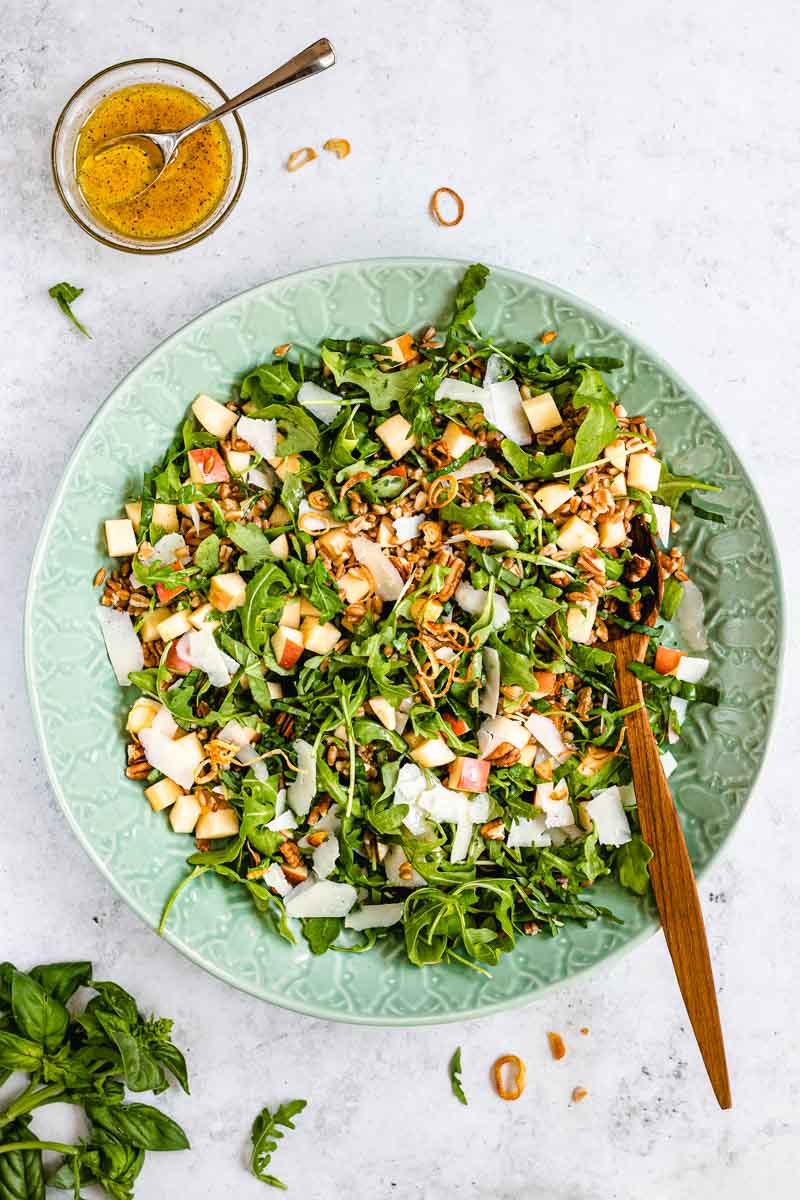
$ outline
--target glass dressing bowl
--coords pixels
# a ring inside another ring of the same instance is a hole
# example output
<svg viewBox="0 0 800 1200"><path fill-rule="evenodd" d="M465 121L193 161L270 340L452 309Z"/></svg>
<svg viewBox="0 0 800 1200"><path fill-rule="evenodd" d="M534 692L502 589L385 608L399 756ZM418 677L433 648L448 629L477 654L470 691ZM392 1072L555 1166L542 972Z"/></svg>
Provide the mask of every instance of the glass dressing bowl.
<svg viewBox="0 0 800 1200"><path fill-rule="evenodd" d="M185 248L205 238L225 220L237 202L245 181L248 158L246 133L238 113L230 114L220 120L230 143L231 163L227 186L218 204L201 222L180 234L155 239L137 239L110 229L99 220L86 202L78 185L75 160L79 133L87 118L100 102L112 93L138 84L157 83L180 87L194 95L212 110L229 98L206 74L179 62L157 58L142 58L123 62L100 71L84 83L67 102L56 123L51 143L51 163L56 190L68 213L82 229L103 244L128 253L161 254Z"/></svg>

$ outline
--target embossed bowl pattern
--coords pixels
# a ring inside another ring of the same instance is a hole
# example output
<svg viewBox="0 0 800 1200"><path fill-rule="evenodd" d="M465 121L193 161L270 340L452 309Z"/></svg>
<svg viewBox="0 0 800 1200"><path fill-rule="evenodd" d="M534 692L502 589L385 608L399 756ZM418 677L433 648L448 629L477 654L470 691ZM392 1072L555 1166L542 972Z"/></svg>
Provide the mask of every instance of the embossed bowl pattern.
<svg viewBox="0 0 800 1200"><path fill-rule="evenodd" d="M377 341L406 328L419 328L447 313L464 264L450 260L392 259L325 266L257 286L198 317L155 350L117 386L83 435L58 487L34 557L27 601L25 637L29 692L49 778L67 819L97 866L144 921L155 927L166 895L182 876L190 841L172 834L162 814L151 813L139 785L124 778L124 719L133 691L119 689L110 670L93 610L99 598L91 579L104 556L100 523L119 512L122 500L137 494L141 471L160 455L195 394L202 390L223 399L239 375L286 341L311 356L322 337L364 335ZM693 576L705 594L713 680L724 692L719 708L697 707L675 752L680 764L671 780L695 866L701 873L725 843L752 789L761 763L778 684L782 621L781 591L775 548L755 490L728 441L690 388L658 357L592 307L545 283L505 269L495 269L479 302L478 323L486 333L530 340L549 327L584 353L614 355L625 361L614 382L627 409L648 414L672 471L703 474L723 487L717 506L725 511L725 525L709 524L682 510L680 536ZM185 892L172 912L166 936L178 950L221 978L272 1003L317 1017L353 1022L410 1025L459 1020L518 1005L633 946L656 928L653 904L607 884L594 890L625 922L566 927L557 939L524 937L488 978L460 966L413 968L395 940L370 953L310 955L301 939L294 948L278 937L238 891L206 875Z"/></svg>

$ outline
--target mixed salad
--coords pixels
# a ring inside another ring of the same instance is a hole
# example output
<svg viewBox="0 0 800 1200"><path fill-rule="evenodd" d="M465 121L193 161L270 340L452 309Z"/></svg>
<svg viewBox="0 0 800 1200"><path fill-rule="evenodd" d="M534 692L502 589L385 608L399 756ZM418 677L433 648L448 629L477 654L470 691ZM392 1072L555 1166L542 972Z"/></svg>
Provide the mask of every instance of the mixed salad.
<svg viewBox="0 0 800 1200"><path fill-rule="evenodd" d="M665 581L661 618L681 620L684 645L704 649L702 599L671 540L681 499L715 520L689 493L712 485L669 473L644 417L626 413L605 377L623 364L558 348L556 331L542 331L536 344L497 344L475 328L476 302L489 271L478 263L465 271L448 324L381 342L326 340L312 365L282 346L241 380L230 399L199 395L162 460L144 475L141 494L105 524L108 552L121 563L95 580L105 585L98 615L117 680L140 691L128 714L128 776L143 781L145 798L177 834L196 839L186 877L165 906L164 919L184 884L208 871L249 892L256 907L289 940L302 930L312 951L360 950L400 933L413 964L459 961L483 971L522 936L614 916L592 899L591 885L606 875L642 895L647 888L650 850L639 833L624 726L616 695L609 629L643 629L651 639L645 664L635 665L667 772L689 701L715 702L715 690L702 683L708 661L662 644L667 628L639 626L648 561L631 550L631 521L642 515L657 536Z"/></svg>

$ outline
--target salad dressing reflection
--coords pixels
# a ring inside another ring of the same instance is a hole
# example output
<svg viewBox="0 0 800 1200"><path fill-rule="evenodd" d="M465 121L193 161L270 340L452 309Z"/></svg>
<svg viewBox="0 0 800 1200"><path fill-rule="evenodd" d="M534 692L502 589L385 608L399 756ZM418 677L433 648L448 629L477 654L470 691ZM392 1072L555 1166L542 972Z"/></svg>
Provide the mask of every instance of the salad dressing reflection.
<svg viewBox="0 0 800 1200"><path fill-rule="evenodd" d="M180 87L152 82L131 86L111 94L94 109L80 130L76 148L76 174L82 194L98 220L118 234L145 241L179 236L201 224L216 208L224 196L231 172L231 147L222 125L216 121L181 142L175 157L158 180L154 182L162 163L157 147L134 137L104 151L99 149L107 140L139 131L168 132L185 127L210 111L202 101Z"/></svg>

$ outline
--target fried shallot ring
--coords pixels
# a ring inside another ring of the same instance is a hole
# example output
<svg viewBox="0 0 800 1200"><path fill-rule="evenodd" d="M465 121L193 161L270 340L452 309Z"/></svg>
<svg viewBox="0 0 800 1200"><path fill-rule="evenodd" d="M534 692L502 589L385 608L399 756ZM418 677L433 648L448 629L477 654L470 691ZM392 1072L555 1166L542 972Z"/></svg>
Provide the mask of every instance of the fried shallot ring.
<svg viewBox="0 0 800 1200"><path fill-rule="evenodd" d="M341 502L349 490L354 486L372 477L368 471L359 471L346 480L340 491L339 498L339 502Z"/></svg>
<svg viewBox="0 0 800 1200"><path fill-rule="evenodd" d="M459 194L449 187L438 187L432 196L430 203L430 209L433 216L440 225L447 227L453 227L460 223L464 215L464 202ZM455 217L451 220L445 219L439 208L439 198L442 194L448 196L455 202L457 211Z"/></svg>
<svg viewBox="0 0 800 1200"><path fill-rule="evenodd" d="M458 482L452 474L446 474L433 479L428 488L428 502L432 508L441 508L454 500L458 493Z"/></svg>
<svg viewBox="0 0 800 1200"><path fill-rule="evenodd" d="M316 150L309 146L305 146L291 153L287 161L286 166L287 171L294 172L314 160L317 156Z"/></svg>
<svg viewBox="0 0 800 1200"><path fill-rule="evenodd" d="M323 150L334 152L339 159L347 158L351 151L349 140L342 138L327 139L323 145Z"/></svg>
<svg viewBox="0 0 800 1200"><path fill-rule="evenodd" d="M329 531L336 523L330 513L317 510L309 510L300 515L297 522L298 529L313 536L319 536ZM323 524L323 528L306 527L311 522L318 522Z"/></svg>
<svg viewBox="0 0 800 1200"><path fill-rule="evenodd" d="M526 1083L526 1068L524 1062L516 1055L504 1055L497 1059L493 1067L495 1087L500 1098L507 1101L517 1100L523 1093ZM515 1074L513 1085L507 1089L505 1085L503 1068L507 1066L513 1067Z"/></svg>

